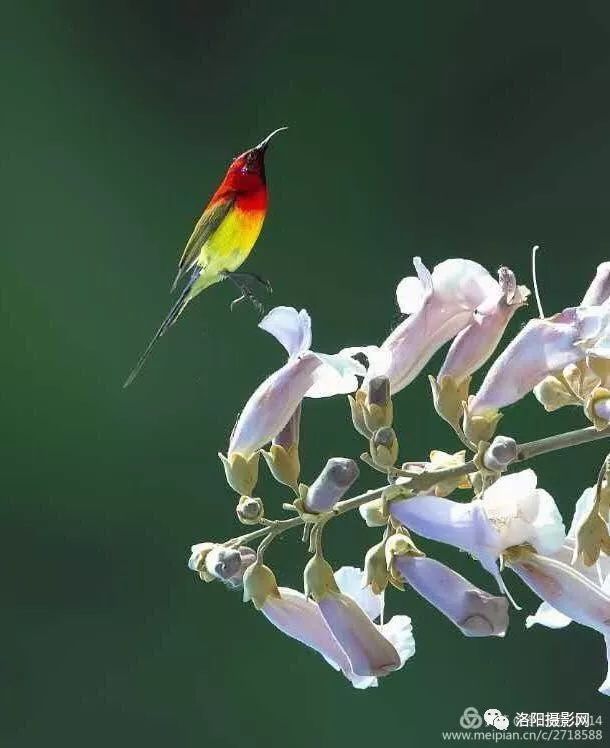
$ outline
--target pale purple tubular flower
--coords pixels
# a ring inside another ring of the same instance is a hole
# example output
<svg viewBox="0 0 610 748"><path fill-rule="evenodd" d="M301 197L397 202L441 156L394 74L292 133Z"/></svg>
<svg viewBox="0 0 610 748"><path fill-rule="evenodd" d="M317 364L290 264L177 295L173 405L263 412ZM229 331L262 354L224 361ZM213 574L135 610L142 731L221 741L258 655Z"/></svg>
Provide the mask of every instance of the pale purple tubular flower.
<svg viewBox="0 0 610 748"><path fill-rule="evenodd" d="M482 501L478 499L466 504L431 495L420 495L408 499L393 501L390 505L390 514L404 526L423 537L452 545L475 556L486 570L493 575L504 592L504 588L496 562L503 550L500 535L491 524L485 512Z"/></svg>
<svg viewBox="0 0 610 748"><path fill-rule="evenodd" d="M595 585L601 587L606 579L610 577L610 557L602 553L595 564L588 566L584 563L581 557L575 554L577 532L583 521L591 512L595 499L596 491L595 487L588 487L576 502L572 521L566 537L561 547L549 556L560 562L571 566ZM536 624L552 628L561 628L568 625L572 619L559 612L547 603L543 601L534 615L527 617L526 622L527 629Z"/></svg>
<svg viewBox="0 0 610 748"><path fill-rule="evenodd" d="M367 351L370 363L367 379L382 375L387 376L390 381L391 392L396 393L405 387L415 378L438 349L471 323L473 313L486 299L493 297L497 300L500 293L498 284L482 266L469 260L459 259L447 260L434 267L431 274L418 257L414 257L414 263L418 277L407 277L400 282L396 291L399 307L403 313L409 315L389 336L379 349Z"/></svg>
<svg viewBox="0 0 610 748"><path fill-rule="evenodd" d="M452 344L437 377L437 381L446 376L453 377L458 384L479 369L494 352L510 320L516 311L526 303L529 291L526 287L517 285L513 272L505 267L499 269L499 293L489 296L474 312L471 323L457 335Z"/></svg>
<svg viewBox="0 0 610 748"><path fill-rule="evenodd" d="M275 307L261 322L259 326L276 337L289 353L288 362L259 385L246 404L238 419L230 439L228 454L240 454L246 459L275 438L284 428L297 409L304 397L325 397L353 392L358 386L357 375L363 376L366 372L363 366L345 353L330 355L316 353L310 350L311 340L311 321L305 309L299 312L291 307Z"/></svg>
<svg viewBox="0 0 610 748"><path fill-rule="evenodd" d="M385 675L402 667L408 658L414 654L415 649L410 620L407 616L395 616L387 624L378 625L373 622L381 615L383 604L383 595L374 595L369 588L363 588L364 578L362 570L353 567L343 567L334 575L339 591L330 590L318 600L318 605L326 623L348 657L353 672L357 675L365 677L376 677Z"/></svg>
<svg viewBox="0 0 610 748"><path fill-rule="evenodd" d="M533 390L536 385L552 372L561 371L567 366L584 359L591 345L603 331L608 319L608 311L601 307L570 308L547 319L532 319L511 342L490 368L476 396L469 398L468 413L472 416L495 412L517 401Z"/></svg>
<svg viewBox="0 0 610 748"><path fill-rule="evenodd" d="M387 625L379 626L371 622L381 614L382 596L373 596L370 590L361 589L362 576L361 571L343 567L335 575L336 582L349 607L356 609L360 625L374 641L372 646L365 636L357 646L353 640L358 638L358 633L350 629L347 633L347 638L338 638L331 629L319 605L298 591L283 587L275 588L275 594L268 594L260 606L260 610L271 623L287 635L319 652L331 666L340 671L348 678L354 687L361 689L377 685L377 675L385 674L385 669L378 667L376 671L364 653L377 654L378 637L383 641L383 645L391 648L393 664L398 668L414 653L415 648L409 617L396 615ZM343 644L354 655L355 668Z"/></svg>
<svg viewBox="0 0 610 748"><path fill-rule="evenodd" d="M308 599L299 591L283 587L279 587L279 596L268 596L261 608L261 612L274 626L287 635L319 652L335 669L339 669L348 677L351 672L349 661L328 628L316 603Z"/></svg>
<svg viewBox="0 0 610 748"><path fill-rule="evenodd" d="M604 262L598 265L595 277L588 288L581 303L581 306L595 306L605 304L610 299L610 262Z"/></svg>
<svg viewBox="0 0 610 748"><path fill-rule="evenodd" d="M507 554L505 560L507 565L549 606L543 611L541 619L537 622L548 620L550 615L551 627L561 627L562 621L557 612L563 617L564 626L567 618L600 632L604 636L608 655L610 636L610 577L601 585L597 585L569 565L550 557L538 554L526 548L513 548ZM599 690L606 695L610 695L610 675L607 675Z"/></svg>
<svg viewBox="0 0 610 748"><path fill-rule="evenodd" d="M532 470L525 470L518 473L503 476L484 492L483 497L466 504L435 496L422 495L390 503L390 514L405 526L416 533L433 540L447 543L470 553L477 558L484 568L494 576L502 591L506 593L497 565L498 559L507 548L526 542L542 552L552 553L561 546L565 537L565 531L562 519L553 499L546 491L536 488L536 476Z"/></svg>
<svg viewBox="0 0 610 748"><path fill-rule="evenodd" d="M457 626L464 635L471 637L496 636L504 636L508 626L508 601L506 597L492 595L478 588L459 574L438 561L425 556L404 555L395 557L393 562L402 579Z"/></svg>

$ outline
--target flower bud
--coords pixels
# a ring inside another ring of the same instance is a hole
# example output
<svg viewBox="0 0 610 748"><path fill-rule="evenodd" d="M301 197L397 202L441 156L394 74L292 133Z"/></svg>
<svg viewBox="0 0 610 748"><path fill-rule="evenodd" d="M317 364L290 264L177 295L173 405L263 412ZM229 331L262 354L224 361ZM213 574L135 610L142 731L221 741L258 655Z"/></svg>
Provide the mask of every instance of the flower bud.
<svg viewBox="0 0 610 748"><path fill-rule="evenodd" d="M236 507L236 513L240 522L247 525L258 524L260 523L264 516L264 507L261 499L247 496L242 496L239 501Z"/></svg>
<svg viewBox="0 0 610 748"><path fill-rule="evenodd" d="M363 390L359 389L353 395L348 395L348 400L350 407L353 425L357 432L366 438L370 438L371 432L366 424L364 414L364 405L366 398L366 394Z"/></svg>
<svg viewBox="0 0 610 748"><path fill-rule="evenodd" d="M581 404L579 400L573 393L565 381L562 376L549 375L542 380L533 390L534 395L543 406L547 412L552 412L560 408L570 405L576 405Z"/></svg>
<svg viewBox="0 0 610 748"><path fill-rule="evenodd" d="M457 380L452 376L446 375L440 376L436 379L430 375L429 380L431 386L434 406L437 413L444 420L456 429L460 429L460 422L464 409L464 404L468 399L469 388L471 377L467 376L461 380Z"/></svg>
<svg viewBox="0 0 610 748"><path fill-rule="evenodd" d="M603 387L597 387L591 394L585 406L585 413L596 429L601 430L607 428L610 423L610 390Z"/></svg>
<svg viewBox="0 0 610 748"><path fill-rule="evenodd" d="M240 588L243 584L243 578L246 571L249 567L255 563L257 556L255 551L251 548L247 546L240 546L238 549L240 556L240 566L237 572L229 579L225 580L227 585L232 588Z"/></svg>
<svg viewBox="0 0 610 748"><path fill-rule="evenodd" d="M243 602L252 601L257 610L261 609L269 597L279 598L280 596L275 576L270 568L263 564L255 563L245 571L243 578Z"/></svg>
<svg viewBox="0 0 610 748"><path fill-rule="evenodd" d="M261 451L273 476L278 482L296 489L300 472L300 464L298 448L299 442L301 411L301 405L299 405L285 427L273 440L269 452Z"/></svg>
<svg viewBox="0 0 610 748"><path fill-rule="evenodd" d="M212 581L215 578L207 572L205 564L206 557L211 550L217 547L217 544L210 542L204 542L202 543L196 544L191 547L191 555L188 562L188 567L193 571L197 572L202 580L208 582Z"/></svg>
<svg viewBox="0 0 610 748"><path fill-rule="evenodd" d="M224 467L227 482L239 495L250 495L253 491L258 479L258 472L259 452L255 452L247 459L239 453L233 452L226 457L220 453L218 455Z"/></svg>
<svg viewBox="0 0 610 748"><path fill-rule="evenodd" d="M485 452L482 460L484 467L493 472L504 472L511 463L517 458L517 446L516 441L512 438L499 435L495 437Z"/></svg>
<svg viewBox="0 0 610 748"><path fill-rule="evenodd" d="M338 592L339 590L335 580L332 568L328 562L320 555L316 553L307 564L304 570L304 590L306 597L311 597L317 602L324 597L330 592Z"/></svg>
<svg viewBox="0 0 610 748"><path fill-rule="evenodd" d="M381 497L364 504L359 507L359 512L368 527L376 527L385 526L388 520L389 515L386 502Z"/></svg>
<svg viewBox="0 0 610 748"><path fill-rule="evenodd" d="M241 567L241 557L239 551L235 548L231 548L220 545L217 545L207 553L205 560L205 567L208 573L212 576L223 581L226 581L238 573Z"/></svg>
<svg viewBox="0 0 610 748"><path fill-rule="evenodd" d="M347 458L331 458L327 462L325 467L307 491L304 503L304 507L308 512L317 513L330 510L342 497L359 477L359 469L354 460Z"/></svg>
<svg viewBox="0 0 610 748"><path fill-rule="evenodd" d="M398 442L394 430L389 427L384 427L376 431L371 438L370 443L370 454L376 464L384 468L390 468L395 464L398 457Z"/></svg>
<svg viewBox="0 0 610 748"><path fill-rule="evenodd" d="M502 415L499 411L490 409L476 414L470 413L469 406L474 401L471 395L464 413L463 426L464 433L468 440L476 445L481 441L491 441L498 423Z"/></svg>
<svg viewBox="0 0 610 748"><path fill-rule="evenodd" d="M367 394L363 409L363 414L366 425L371 434L381 428L391 426L393 418L393 406L390 394L390 380L385 376L381 375L372 378L368 383Z"/></svg>
<svg viewBox="0 0 610 748"><path fill-rule="evenodd" d="M370 585L371 589L374 594L379 594L383 592L387 586L389 579L387 568L385 553L385 547L386 541L382 540L381 542L371 547L367 552L365 556L364 567L365 585Z"/></svg>

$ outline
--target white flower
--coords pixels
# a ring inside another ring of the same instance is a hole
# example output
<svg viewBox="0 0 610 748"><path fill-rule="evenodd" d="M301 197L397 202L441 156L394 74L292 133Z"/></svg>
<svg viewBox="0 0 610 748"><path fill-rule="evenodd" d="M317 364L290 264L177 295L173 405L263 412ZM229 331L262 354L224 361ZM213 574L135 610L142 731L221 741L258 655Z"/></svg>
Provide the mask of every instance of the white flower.
<svg viewBox="0 0 610 748"><path fill-rule="evenodd" d="M563 520L552 496L545 490L537 487L537 477L533 470L527 469L516 473L502 476L484 492L482 499L487 517L500 535L503 548L523 543L530 543L539 553L551 553L561 546L566 536Z"/></svg>
<svg viewBox="0 0 610 748"><path fill-rule="evenodd" d="M453 545L474 555L486 569L496 578L501 589L505 591L496 562L504 551L511 546L527 542L542 553L551 553L560 547L565 537L565 531L562 519L553 499L546 491L536 488L537 479L533 470L525 470L517 473L500 477L481 497L466 504L435 496L421 496L395 501L390 504L390 512L394 518L413 531L425 537Z"/></svg>
<svg viewBox="0 0 610 748"><path fill-rule="evenodd" d="M292 416L304 397L322 397L353 392L358 386L356 375L364 376L365 368L347 354L325 355L311 351L311 319L305 310L298 311L291 307L276 307L260 322L259 327L275 336L288 352L289 356L288 362L259 385L246 404L238 419L230 439L228 455L238 454L247 459L281 432Z"/></svg>
<svg viewBox="0 0 610 748"><path fill-rule="evenodd" d="M418 277L406 277L399 283L396 293L399 306L402 312L410 316L395 329L378 349L371 348L366 351L370 362L367 380L380 375L388 376L393 394L400 391L413 380L438 349L471 323L473 313L486 299L493 298L497 300L501 294L499 285L482 266L469 260L459 259L446 260L435 267L431 274L418 257L413 260Z"/></svg>
<svg viewBox="0 0 610 748"><path fill-rule="evenodd" d="M414 653L415 647L410 620L407 616L396 616L383 626L372 622L381 615L383 595L373 595L370 589L362 589L362 572L349 566L337 571L334 578L340 592L335 594L339 599L342 610L336 611L335 604L325 605L331 624L319 605L296 590L280 587L259 602L260 610L270 622L284 633L319 652L334 668L341 671L356 688L365 688L377 685L377 677L402 666Z"/></svg>

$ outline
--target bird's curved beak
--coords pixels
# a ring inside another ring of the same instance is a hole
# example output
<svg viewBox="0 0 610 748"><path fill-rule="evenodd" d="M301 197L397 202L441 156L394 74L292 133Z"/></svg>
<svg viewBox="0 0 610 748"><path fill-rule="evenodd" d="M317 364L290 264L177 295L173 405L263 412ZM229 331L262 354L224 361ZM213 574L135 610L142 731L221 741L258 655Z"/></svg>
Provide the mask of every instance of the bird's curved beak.
<svg viewBox="0 0 610 748"><path fill-rule="evenodd" d="M280 132L288 129L288 127L284 126L273 131L256 146L255 145L255 150L263 152L266 150L270 141L276 134Z"/></svg>

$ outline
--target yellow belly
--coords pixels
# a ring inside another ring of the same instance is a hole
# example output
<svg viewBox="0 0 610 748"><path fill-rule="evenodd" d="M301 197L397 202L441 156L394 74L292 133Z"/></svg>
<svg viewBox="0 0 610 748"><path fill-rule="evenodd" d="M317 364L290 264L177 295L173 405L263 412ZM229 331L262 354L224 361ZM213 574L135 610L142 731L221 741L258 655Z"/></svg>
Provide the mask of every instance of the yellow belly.
<svg viewBox="0 0 610 748"><path fill-rule="evenodd" d="M233 272L244 262L250 253L261 231L266 211L243 211L235 207L223 221L210 239L203 245L198 263L204 268L205 273L213 275L225 271Z"/></svg>

